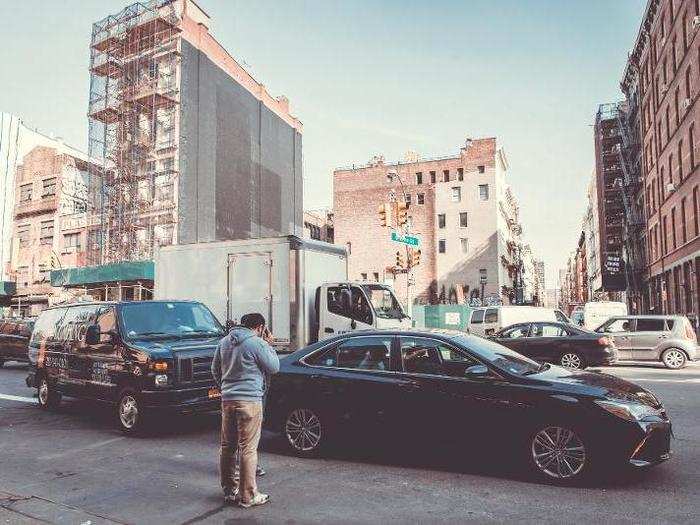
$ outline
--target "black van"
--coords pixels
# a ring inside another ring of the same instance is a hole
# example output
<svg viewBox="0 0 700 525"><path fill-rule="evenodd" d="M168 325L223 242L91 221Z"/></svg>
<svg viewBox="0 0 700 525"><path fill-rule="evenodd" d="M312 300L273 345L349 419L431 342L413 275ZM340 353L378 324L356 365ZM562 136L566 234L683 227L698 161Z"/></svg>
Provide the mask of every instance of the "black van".
<svg viewBox="0 0 700 525"><path fill-rule="evenodd" d="M37 318L29 346L30 371L27 380L28 386L37 388L40 408L51 409L58 405L62 395L99 400L114 406L117 424L127 433L142 429L147 413L153 409L170 409L180 412L213 410L219 407L220 393L215 387L210 368L215 349L225 331L209 309L200 303L188 301L144 301L140 302L119 302L79 303L47 309Z"/></svg>
<svg viewBox="0 0 700 525"><path fill-rule="evenodd" d="M28 344L33 329L34 319L11 319L0 319L0 369L7 361L28 362Z"/></svg>

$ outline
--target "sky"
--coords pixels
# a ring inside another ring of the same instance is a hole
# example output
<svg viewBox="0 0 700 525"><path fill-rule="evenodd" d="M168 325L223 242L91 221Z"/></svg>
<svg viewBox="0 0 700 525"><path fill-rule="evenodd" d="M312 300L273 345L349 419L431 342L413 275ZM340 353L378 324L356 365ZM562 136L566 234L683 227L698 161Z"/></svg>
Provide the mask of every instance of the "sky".
<svg viewBox="0 0 700 525"><path fill-rule="evenodd" d="M293 0L198 0L212 18L211 34L273 94L289 97L292 111L303 123L305 209L332 205L332 172L335 167L365 162L375 155L398 161L410 149L426 157L457 153L466 138L496 136L506 152L510 167L507 177L519 199L524 232L536 255L545 261L548 286L556 286L556 271L563 266L579 238L586 201L586 187L595 162L592 125L598 104L622 99L619 85L627 56L637 35L646 0ZM92 22L122 9L129 2L110 0L25 0L21 2L0 0L0 110L20 116L29 126L64 138L70 145L87 149L87 121L89 45Z"/></svg>

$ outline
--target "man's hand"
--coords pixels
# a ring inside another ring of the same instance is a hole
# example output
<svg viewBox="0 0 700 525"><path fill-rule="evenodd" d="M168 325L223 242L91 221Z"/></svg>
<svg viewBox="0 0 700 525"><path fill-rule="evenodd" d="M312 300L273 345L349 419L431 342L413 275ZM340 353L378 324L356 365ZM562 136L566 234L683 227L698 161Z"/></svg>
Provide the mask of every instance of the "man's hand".
<svg viewBox="0 0 700 525"><path fill-rule="evenodd" d="M274 338L273 335L270 330L266 327L265 327L261 336L263 340L267 342L268 344L272 344L274 342Z"/></svg>

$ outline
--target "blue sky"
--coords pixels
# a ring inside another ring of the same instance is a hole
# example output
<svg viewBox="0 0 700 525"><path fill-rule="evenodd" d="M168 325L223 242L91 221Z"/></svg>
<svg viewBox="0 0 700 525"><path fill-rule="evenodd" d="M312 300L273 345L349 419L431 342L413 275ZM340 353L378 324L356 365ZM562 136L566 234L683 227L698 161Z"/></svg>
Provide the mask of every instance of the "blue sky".
<svg viewBox="0 0 700 525"><path fill-rule="evenodd" d="M497 136L505 148L510 164L509 180L519 198L526 236L547 266L548 286L576 243L585 204L585 189L594 162L592 124L597 104L620 99L619 83L627 55L635 39L646 0L432 0L352 0L338 1L200 0L200 5L211 15L213 35L275 95L285 94L304 125L305 206L309 208L331 204L332 170L337 166L364 162L377 153L398 160L409 149L430 156L455 153L466 137ZM0 2L0 32L2 36L0 109L20 116L30 125L63 137L77 147L86 148L89 44L91 23L126 6L121 0Z"/></svg>

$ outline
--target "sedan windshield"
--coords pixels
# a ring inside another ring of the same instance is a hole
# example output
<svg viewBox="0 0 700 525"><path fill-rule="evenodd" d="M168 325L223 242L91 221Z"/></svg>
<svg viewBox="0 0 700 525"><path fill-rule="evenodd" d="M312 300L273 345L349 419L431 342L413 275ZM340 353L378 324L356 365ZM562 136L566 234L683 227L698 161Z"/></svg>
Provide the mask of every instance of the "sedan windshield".
<svg viewBox="0 0 700 525"><path fill-rule="evenodd" d="M385 319L402 319L407 317L390 289L380 285L363 285L362 287L371 303L377 317Z"/></svg>
<svg viewBox="0 0 700 525"><path fill-rule="evenodd" d="M174 337L204 335L223 335L223 329L210 311L203 305L199 303L183 302L135 302L122 306L121 315L127 337L131 338L144 337Z"/></svg>
<svg viewBox="0 0 700 525"><path fill-rule="evenodd" d="M456 337L455 341L484 360L509 373L517 375L527 375L539 372L543 369L540 364L506 347L492 341L475 337L468 338L464 337Z"/></svg>

